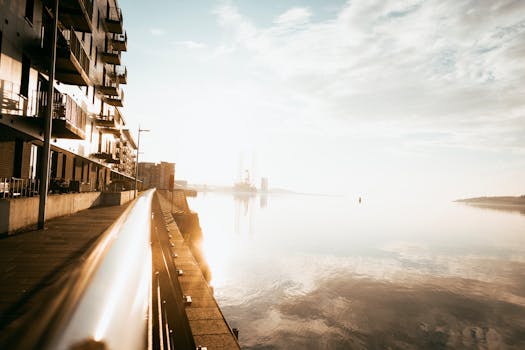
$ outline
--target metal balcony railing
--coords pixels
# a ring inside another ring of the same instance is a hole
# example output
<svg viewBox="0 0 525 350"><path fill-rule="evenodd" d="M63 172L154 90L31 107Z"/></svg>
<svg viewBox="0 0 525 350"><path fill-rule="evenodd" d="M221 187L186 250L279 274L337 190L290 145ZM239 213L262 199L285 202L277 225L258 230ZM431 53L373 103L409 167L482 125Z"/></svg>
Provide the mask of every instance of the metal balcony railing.
<svg viewBox="0 0 525 350"><path fill-rule="evenodd" d="M142 194L97 241L87 253L84 262L63 279L55 297L47 303L43 303L27 318L28 324L21 322L18 329L11 333L12 344L8 344L10 349L116 349L137 350L147 348L149 334L148 319L148 311L151 307L152 255L150 241L153 189Z"/></svg>
<svg viewBox="0 0 525 350"><path fill-rule="evenodd" d="M87 118L87 113L77 104L75 100L68 95L59 92L55 90L53 97L53 105L52 118L55 119L65 120L67 121L80 130L85 130ZM32 95L30 110L34 111L36 116L44 117L47 109L47 91L34 91Z"/></svg>
<svg viewBox="0 0 525 350"><path fill-rule="evenodd" d="M83 69L87 76L89 76L90 66L90 61L89 57L85 51L82 44L75 33L74 29L72 27L71 29L63 30L57 44L57 54L59 53L64 56L71 52L78 62L82 69Z"/></svg>
<svg viewBox="0 0 525 350"><path fill-rule="evenodd" d="M122 107L123 105L124 95L124 91L121 89L118 90L118 95L114 97L107 97L107 96L103 98L103 101L108 104L114 106L118 107Z"/></svg>
<svg viewBox="0 0 525 350"><path fill-rule="evenodd" d="M126 51L127 49L127 36L126 32L120 34L113 33L110 37L111 44L113 49L119 51Z"/></svg>
<svg viewBox="0 0 525 350"><path fill-rule="evenodd" d="M0 80L1 113L15 115L33 117L44 117L47 109L47 91L30 91L27 97L20 95L20 90L19 86L8 81ZM63 94L55 90L53 95L54 101L53 105L52 118L55 119L66 120L76 127L81 130L85 130L87 117L87 113L69 95Z"/></svg>
<svg viewBox="0 0 525 350"><path fill-rule="evenodd" d="M112 80L110 81L121 84L126 84L127 82L127 67L119 65L120 66L114 66L114 69L107 72L108 77Z"/></svg>
<svg viewBox="0 0 525 350"><path fill-rule="evenodd" d="M37 196L39 192L40 186L40 180L38 179L18 178L13 177L9 178L0 178L0 198L16 198Z"/></svg>

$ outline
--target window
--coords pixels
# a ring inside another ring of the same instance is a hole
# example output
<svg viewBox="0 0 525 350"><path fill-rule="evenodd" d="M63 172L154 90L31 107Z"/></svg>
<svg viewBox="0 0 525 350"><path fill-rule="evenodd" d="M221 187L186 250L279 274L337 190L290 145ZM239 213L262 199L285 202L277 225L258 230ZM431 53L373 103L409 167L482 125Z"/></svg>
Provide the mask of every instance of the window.
<svg viewBox="0 0 525 350"><path fill-rule="evenodd" d="M39 155L39 150L37 145L33 144L31 144L30 153L30 161L29 174L29 178L34 179L40 178L39 177L38 165Z"/></svg>
<svg viewBox="0 0 525 350"><path fill-rule="evenodd" d="M33 22L34 4L34 0L26 0L25 14L25 18L32 24Z"/></svg>
<svg viewBox="0 0 525 350"><path fill-rule="evenodd" d="M58 168L58 152L56 151L51 151L51 160L50 177L51 179L55 179L57 178Z"/></svg>
<svg viewBox="0 0 525 350"><path fill-rule="evenodd" d="M102 152L102 132L100 131L99 130L98 146L98 151L99 153Z"/></svg>
<svg viewBox="0 0 525 350"><path fill-rule="evenodd" d="M45 25L42 25L40 31L40 48L44 48L45 46L45 37L46 29Z"/></svg>
<svg viewBox="0 0 525 350"><path fill-rule="evenodd" d="M13 176L19 179L22 175L22 165L23 155L24 143L22 139L15 139L14 155L13 168Z"/></svg>
<svg viewBox="0 0 525 350"><path fill-rule="evenodd" d="M76 180L76 172L77 162L76 158L73 158L73 162L72 177L73 180Z"/></svg>
<svg viewBox="0 0 525 350"><path fill-rule="evenodd" d="M64 179L65 179L66 175L67 157L64 153L62 156L62 169L61 178Z"/></svg>
<svg viewBox="0 0 525 350"><path fill-rule="evenodd" d="M29 58L25 55L23 55L22 58L22 70L20 88L20 95L25 96L27 99L28 95L29 83L30 65L30 61Z"/></svg>

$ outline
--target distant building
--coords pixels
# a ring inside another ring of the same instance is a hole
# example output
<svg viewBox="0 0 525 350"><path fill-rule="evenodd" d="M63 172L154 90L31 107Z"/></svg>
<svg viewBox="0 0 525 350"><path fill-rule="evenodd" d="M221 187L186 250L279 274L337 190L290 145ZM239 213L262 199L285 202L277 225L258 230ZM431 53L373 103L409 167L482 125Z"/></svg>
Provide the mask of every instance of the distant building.
<svg viewBox="0 0 525 350"><path fill-rule="evenodd" d="M138 166L138 178L142 183L142 189L154 188L166 190L166 189L170 189L170 178L172 175L175 179L175 163L164 162L158 163L144 162L140 162Z"/></svg>
<svg viewBox="0 0 525 350"><path fill-rule="evenodd" d="M268 178L267 177L263 177L262 179L261 177L261 191L264 192L268 192L269 188L268 182Z"/></svg>
<svg viewBox="0 0 525 350"><path fill-rule="evenodd" d="M186 180L176 180L175 182L175 186L181 188L187 188L188 186L188 181Z"/></svg>

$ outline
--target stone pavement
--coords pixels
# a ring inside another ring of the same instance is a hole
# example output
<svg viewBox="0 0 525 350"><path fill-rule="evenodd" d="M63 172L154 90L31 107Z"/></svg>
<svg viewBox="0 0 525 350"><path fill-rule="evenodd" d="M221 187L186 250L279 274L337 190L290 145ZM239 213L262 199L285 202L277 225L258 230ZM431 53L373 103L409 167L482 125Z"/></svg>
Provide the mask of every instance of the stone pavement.
<svg viewBox="0 0 525 350"><path fill-rule="evenodd" d="M81 262L86 252L103 232L115 221L129 204L119 206L103 207L88 209L69 216L54 219L47 221L45 230L34 230L0 238L0 339L9 331L7 327L10 323L38 305L39 300L43 300L45 295L51 293L51 286L73 267Z"/></svg>

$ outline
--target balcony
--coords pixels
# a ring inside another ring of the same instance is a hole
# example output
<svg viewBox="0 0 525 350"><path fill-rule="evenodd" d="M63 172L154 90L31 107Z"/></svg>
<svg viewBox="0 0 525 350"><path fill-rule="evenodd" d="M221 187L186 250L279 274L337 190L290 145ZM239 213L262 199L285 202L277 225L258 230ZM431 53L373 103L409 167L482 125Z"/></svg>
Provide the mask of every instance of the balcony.
<svg viewBox="0 0 525 350"><path fill-rule="evenodd" d="M95 124L97 127L105 129L106 128L118 128L117 122L113 116L108 116L98 115L95 121Z"/></svg>
<svg viewBox="0 0 525 350"><path fill-rule="evenodd" d="M63 83L67 84L84 86L88 86L90 82L89 76L90 64L90 60L75 32L72 29L70 30L59 31L57 43L56 70L56 79Z"/></svg>
<svg viewBox="0 0 525 350"><path fill-rule="evenodd" d="M104 63L114 65L120 65L121 61L120 52L105 51L101 51L103 52L100 52L101 61Z"/></svg>
<svg viewBox="0 0 525 350"><path fill-rule="evenodd" d="M99 152L91 154L91 157L99 159L104 161L107 163L118 163L120 162L118 158L112 153L105 151L101 151L103 152Z"/></svg>
<svg viewBox="0 0 525 350"><path fill-rule="evenodd" d="M106 31L110 33L118 34L122 34L124 33L123 28L123 20L122 13L120 8L113 7L109 7L107 11L106 17L104 22L105 22Z"/></svg>
<svg viewBox="0 0 525 350"><path fill-rule="evenodd" d="M26 116L28 112L29 102L27 97L20 95L20 86L6 80L0 80L0 114L4 115L11 115Z"/></svg>
<svg viewBox="0 0 525 350"><path fill-rule="evenodd" d="M107 76L114 82L120 84L127 84L127 68L125 67L114 67L116 68L112 71L107 72Z"/></svg>
<svg viewBox="0 0 525 350"><path fill-rule="evenodd" d="M107 96L118 97L120 94L120 92L117 84L111 83L113 84L108 84L96 86L96 90L103 95Z"/></svg>
<svg viewBox="0 0 525 350"><path fill-rule="evenodd" d="M78 139L85 139L85 133L87 114L76 102L75 100L68 95L59 92L55 90L53 97L53 105L52 116L53 120L52 129L52 138ZM47 110L47 91L37 91L35 94L37 106L36 108L38 117L43 121Z"/></svg>
<svg viewBox="0 0 525 350"><path fill-rule="evenodd" d="M123 51L127 51L127 35L128 34L125 33L121 34L113 34L111 38L110 39L110 43L111 45L114 50L122 52Z"/></svg>
<svg viewBox="0 0 525 350"><path fill-rule="evenodd" d="M59 5L59 19L62 24L69 28L74 28L76 31L92 33L93 29L92 23L93 7L93 0L60 0Z"/></svg>
<svg viewBox="0 0 525 350"><path fill-rule="evenodd" d="M17 128L29 134L41 134L44 127L44 120L47 110L47 91L29 91L29 97L22 96L18 93L19 89L16 85L0 79L1 114L13 116L10 123L16 123ZM52 132L52 138L80 139L84 139L87 115L85 111L69 96L61 93L55 90L52 114L53 121Z"/></svg>
<svg viewBox="0 0 525 350"><path fill-rule="evenodd" d="M108 104L112 106L119 107L123 107L123 104L124 94L123 90L119 90L119 95L114 97L106 96L103 97L103 102Z"/></svg>
<svg viewBox="0 0 525 350"><path fill-rule="evenodd" d="M126 142L126 146L129 146L131 150L136 150L137 148L137 144L136 144L132 134L131 135L131 131L128 129L122 129L123 135L127 141Z"/></svg>
<svg viewBox="0 0 525 350"><path fill-rule="evenodd" d="M120 133L120 129L117 127L103 127L98 129L103 133L109 134L113 134L114 136L119 137L121 132Z"/></svg>

